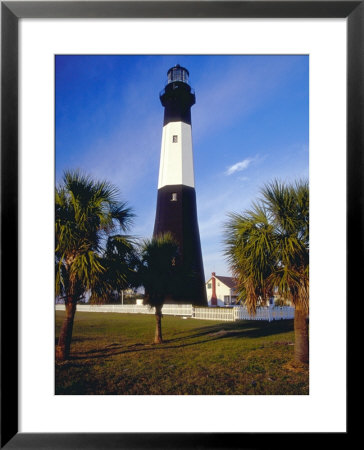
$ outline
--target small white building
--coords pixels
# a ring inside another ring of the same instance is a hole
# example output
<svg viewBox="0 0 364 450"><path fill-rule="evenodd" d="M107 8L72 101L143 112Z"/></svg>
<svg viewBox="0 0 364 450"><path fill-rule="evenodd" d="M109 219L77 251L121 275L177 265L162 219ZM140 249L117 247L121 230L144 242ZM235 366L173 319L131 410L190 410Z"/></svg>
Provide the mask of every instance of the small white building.
<svg viewBox="0 0 364 450"><path fill-rule="evenodd" d="M220 306L228 306L236 304L237 298L237 293L235 289L235 282L233 277L219 276L212 272L212 276L206 283L206 287L208 306Z"/></svg>

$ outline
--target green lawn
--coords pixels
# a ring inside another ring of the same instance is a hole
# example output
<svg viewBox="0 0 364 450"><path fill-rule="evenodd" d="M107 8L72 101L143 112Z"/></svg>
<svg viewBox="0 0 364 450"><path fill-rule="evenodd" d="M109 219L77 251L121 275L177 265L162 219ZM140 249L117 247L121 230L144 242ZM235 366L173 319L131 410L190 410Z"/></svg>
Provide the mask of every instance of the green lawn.
<svg viewBox="0 0 364 450"><path fill-rule="evenodd" d="M153 345L155 322L154 315L149 315L76 312L70 359L67 363L56 363L56 394L110 394L153 395L157 394L208 395L224 394L249 395L287 395L308 394L308 371L304 369L293 369L289 364L293 357L294 341L293 320L271 322L257 321L225 322L196 320L165 316L162 321L162 328L165 344ZM64 315L63 311L56 311L56 342Z"/></svg>

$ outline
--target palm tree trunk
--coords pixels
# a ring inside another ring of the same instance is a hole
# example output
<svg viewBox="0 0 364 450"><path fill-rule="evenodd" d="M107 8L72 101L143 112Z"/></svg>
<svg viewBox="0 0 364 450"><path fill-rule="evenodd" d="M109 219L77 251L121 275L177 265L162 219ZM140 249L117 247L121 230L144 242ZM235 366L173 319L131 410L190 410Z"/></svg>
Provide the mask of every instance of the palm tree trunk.
<svg viewBox="0 0 364 450"><path fill-rule="evenodd" d="M296 362L305 364L309 362L309 347L308 324L308 317L306 309L296 304L295 310L294 323L295 341L295 345L294 358Z"/></svg>
<svg viewBox="0 0 364 450"><path fill-rule="evenodd" d="M156 325L156 329L154 343L157 344L163 343L162 334L161 324L162 314L162 309L160 306L155 308Z"/></svg>
<svg viewBox="0 0 364 450"><path fill-rule="evenodd" d="M69 359L70 349L72 337L74 318L76 310L76 306L77 302L73 297L68 297L66 300L66 316L62 326L58 342L56 349L56 360L60 361L64 361Z"/></svg>

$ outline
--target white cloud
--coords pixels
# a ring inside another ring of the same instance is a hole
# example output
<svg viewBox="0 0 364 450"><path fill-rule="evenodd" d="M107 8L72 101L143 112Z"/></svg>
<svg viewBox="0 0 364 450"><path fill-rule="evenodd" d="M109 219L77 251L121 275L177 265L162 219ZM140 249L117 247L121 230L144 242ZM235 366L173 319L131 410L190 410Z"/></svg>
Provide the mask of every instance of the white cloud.
<svg viewBox="0 0 364 450"><path fill-rule="evenodd" d="M225 173L226 175L230 175L236 172L239 172L245 170L250 164L253 160L254 159L248 158L236 163L228 168Z"/></svg>

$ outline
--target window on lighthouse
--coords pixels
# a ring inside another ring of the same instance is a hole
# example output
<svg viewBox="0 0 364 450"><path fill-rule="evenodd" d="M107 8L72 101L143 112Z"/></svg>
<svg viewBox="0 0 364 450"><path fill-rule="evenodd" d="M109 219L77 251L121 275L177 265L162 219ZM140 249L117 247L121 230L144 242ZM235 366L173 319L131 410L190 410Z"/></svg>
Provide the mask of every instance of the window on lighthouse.
<svg viewBox="0 0 364 450"><path fill-rule="evenodd" d="M173 141L173 143L177 143L178 141L178 136L177 135L173 135L172 143Z"/></svg>
<svg viewBox="0 0 364 450"><path fill-rule="evenodd" d="M177 201L177 193L172 193L171 200L172 201Z"/></svg>

